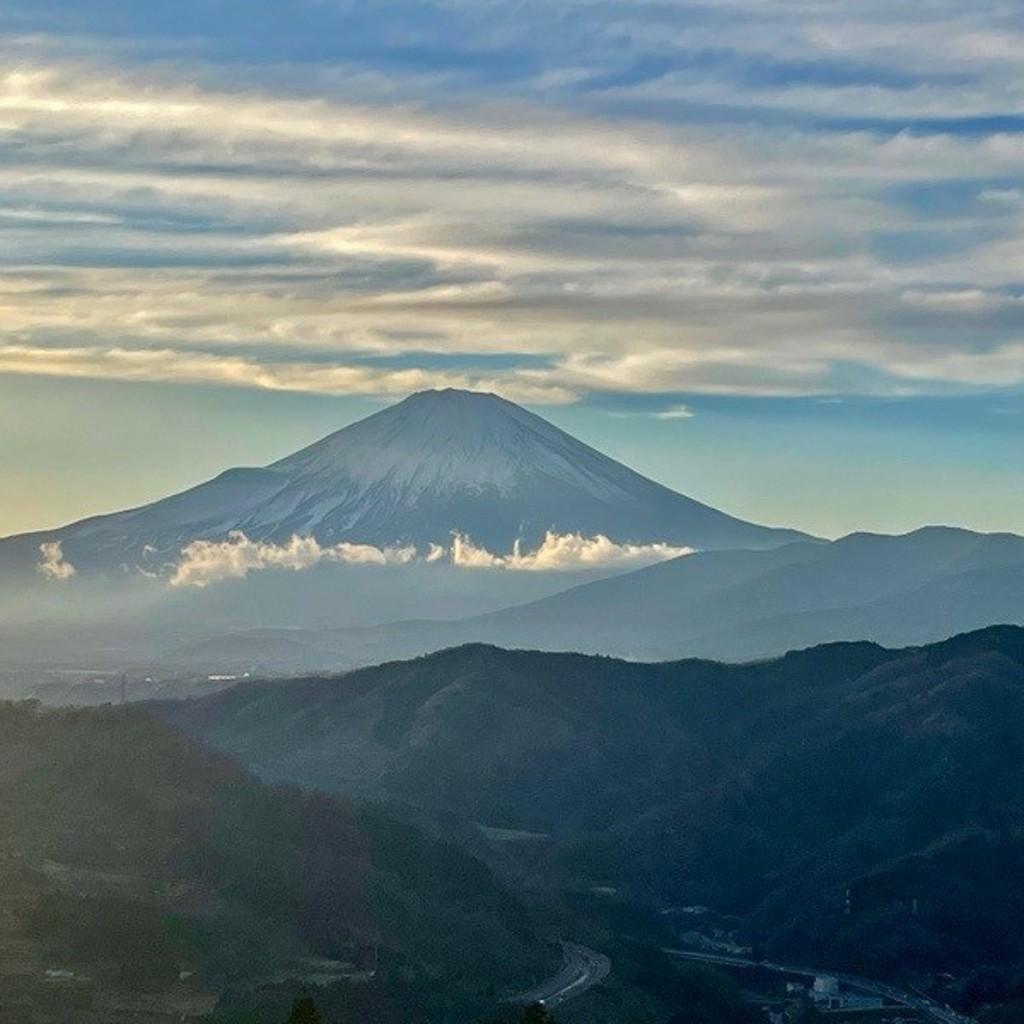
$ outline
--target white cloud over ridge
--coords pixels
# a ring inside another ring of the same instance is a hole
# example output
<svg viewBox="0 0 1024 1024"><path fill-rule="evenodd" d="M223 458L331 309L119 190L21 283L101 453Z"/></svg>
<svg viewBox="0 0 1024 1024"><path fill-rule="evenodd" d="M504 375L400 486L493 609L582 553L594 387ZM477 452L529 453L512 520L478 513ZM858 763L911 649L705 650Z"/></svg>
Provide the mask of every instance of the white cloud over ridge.
<svg viewBox="0 0 1024 1024"><path fill-rule="evenodd" d="M226 541L195 540L184 548L168 579L171 587L203 589L222 580L243 579L251 573L274 569L304 571L325 563L380 566L408 565L418 561L430 564L448 562L457 569L526 572L550 572L611 568L633 568L693 553L692 548L664 544L619 544L604 536L584 537L580 535L547 533L541 545L533 551L523 551L518 541L510 554L496 555L462 535L454 535L450 546L431 544L424 553L411 546L380 548L372 545L343 543L323 547L315 538L294 536L285 544L251 540L242 532L234 530Z"/></svg>
<svg viewBox="0 0 1024 1024"><path fill-rule="evenodd" d="M377 547L370 545L343 543L331 546L321 546L315 538L294 536L287 544L279 545L270 542L250 540L243 532L233 531L226 541L195 540L185 547L169 581L172 587L189 587L201 589L225 579L243 579L251 573L271 569L304 571L324 562L361 565L384 565L407 564L415 558L415 549L408 547Z"/></svg>
<svg viewBox="0 0 1024 1024"><path fill-rule="evenodd" d="M520 542L516 541L512 553L505 555L497 555L474 543L467 537L457 534L453 539L450 554L452 564L460 568L475 569L495 569L524 572L564 571L591 568L637 567L694 553L693 548L662 543L641 544L617 543L600 534L588 538L577 533L559 534L548 531L541 545L533 551L523 551Z"/></svg>
<svg viewBox="0 0 1024 1024"><path fill-rule="evenodd" d="M57 581L66 581L77 575L76 567L65 558L60 541L40 543L40 549L41 558L36 568L38 573L50 580Z"/></svg>

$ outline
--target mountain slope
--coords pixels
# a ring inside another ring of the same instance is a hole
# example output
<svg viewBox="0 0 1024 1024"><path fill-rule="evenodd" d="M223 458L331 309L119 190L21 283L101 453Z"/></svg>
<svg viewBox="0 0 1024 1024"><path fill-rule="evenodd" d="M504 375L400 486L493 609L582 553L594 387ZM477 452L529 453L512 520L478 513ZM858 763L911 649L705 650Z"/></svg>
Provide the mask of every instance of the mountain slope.
<svg viewBox="0 0 1024 1024"><path fill-rule="evenodd" d="M381 545L446 543L456 531L500 554L510 551L517 538L533 547L547 531L605 535L619 542L665 542L702 548L771 547L802 536L792 531L774 530L743 522L656 484L580 442L533 414L494 395L450 390L417 394L266 468L233 469L193 489L134 510L94 518L54 531L0 542L0 562L26 569L38 561L39 543L61 541L64 555L79 571L140 566L151 572L176 559L184 546L197 539L221 540L237 529L254 538L284 544L294 535L314 537L323 545L344 541Z"/></svg>
<svg viewBox="0 0 1024 1024"><path fill-rule="evenodd" d="M522 607L489 615L467 624L468 638L547 649L567 649L652 658L694 655L738 660L777 655L788 649L836 640L867 639L886 644L923 643L997 622L1024 623L1024 538L1007 534L984 535L952 528L927 528L902 536L854 534L829 544L793 544L770 552L707 552L585 585Z"/></svg>
<svg viewBox="0 0 1024 1024"><path fill-rule="evenodd" d="M891 976L901 971L968 973L982 962L1009 979L1019 958L1024 892L1009 882L1024 865L1024 630L1000 626L924 648L891 651L866 643L824 646L765 663L736 666L694 661L652 665L473 646L329 679L245 685L211 698L163 709L172 722L270 775L375 796L458 820L498 857L518 859L523 872L575 891L615 889L663 909L708 905L713 917L739 915L742 935L776 955ZM700 920L681 915L681 930L701 928ZM853 913L843 914L849 888Z"/></svg>
<svg viewBox="0 0 1024 1024"><path fill-rule="evenodd" d="M26 1000L53 1009L56 993L43 972L54 964L92 981L66 987L78 1013L67 1020L124 1019L106 1003L149 993L150 1012L140 1009L131 1020L165 1020L157 1010L236 987L257 991L270 979L336 981L346 992L351 1018L389 1021L470 1019L493 1004L495 989L513 991L550 973L558 958L536 936L523 910L469 857L375 811L355 808L336 799L265 787L233 765L196 748L164 724L132 708L45 712L29 704L0 704L0 949L0 1017L26 1020ZM430 977L432 989L416 990L409 977ZM452 996L458 1009L430 1004ZM178 981L180 971L192 972L186 985Z"/></svg>

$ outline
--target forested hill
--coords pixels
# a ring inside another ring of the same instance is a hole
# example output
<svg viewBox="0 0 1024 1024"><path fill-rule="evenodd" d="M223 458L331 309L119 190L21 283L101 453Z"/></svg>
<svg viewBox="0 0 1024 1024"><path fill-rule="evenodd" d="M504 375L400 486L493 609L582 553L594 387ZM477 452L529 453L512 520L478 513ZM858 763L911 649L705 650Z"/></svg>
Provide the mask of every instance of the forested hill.
<svg viewBox="0 0 1024 1024"><path fill-rule="evenodd" d="M338 1012L385 1021L472 1019L501 996L551 973L559 954L539 941L519 904L495 885L488 870L452 846L433 841L408 826L329 797L265 787L229 762L198 750L177 732L144 712L126 708L45 712L33 704L0 704L0 949L0 1001L51 1008L56 994L99 1011L119 1002L168 1009L213 1005L220 993L314 980L342 986L333 1004Z"/></svg>
<svg viewBox="0 0 1024 1024"><path fill-rule="evenodd" d="M926 647L892 651L867 643L829 645L742 667L695 660L649 666L596 657L508 651L476 645L338 677L246 685L213 697L163 709L177 725L273 777L382 798L460 819L467 835L534 880L572 889L613 889L664 910L701 904L740 918L746 940L775 954L845 964L867 973L948 971L966 974L984 963L1009 976L1019 961L1024 909L1024 831L1024 629L995 627Z"/></svg>

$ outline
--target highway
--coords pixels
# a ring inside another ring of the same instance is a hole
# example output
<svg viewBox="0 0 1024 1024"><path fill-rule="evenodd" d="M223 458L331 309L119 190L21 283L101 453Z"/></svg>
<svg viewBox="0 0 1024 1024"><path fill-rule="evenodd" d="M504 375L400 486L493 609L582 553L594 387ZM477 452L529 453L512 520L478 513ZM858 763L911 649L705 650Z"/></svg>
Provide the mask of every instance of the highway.
<svg viewBox="0 0 1024 1024"><path fill-rule="evenodd" d="M706 954L674 949L664 949L665 953L676 958L722 966L758 968L778 973L811 978L825 976L834 977L843 985L886 998L897 1004L924 1014L937 1024L977 1024L974 1019L961 1014L919 993L913 993L879 982L822 968L797 967L719 954Z"/></svg>
<svg viewBox="0 0 1024 1024"><path fill-rule="evenodd" d="M531 1005L538 1002L550 1009L577 997L605 979L611 971L611 962L605 955L574 943L562 942L564 964L555 976L535 987L512 998L511 1002L521 1005Z"/></svg>

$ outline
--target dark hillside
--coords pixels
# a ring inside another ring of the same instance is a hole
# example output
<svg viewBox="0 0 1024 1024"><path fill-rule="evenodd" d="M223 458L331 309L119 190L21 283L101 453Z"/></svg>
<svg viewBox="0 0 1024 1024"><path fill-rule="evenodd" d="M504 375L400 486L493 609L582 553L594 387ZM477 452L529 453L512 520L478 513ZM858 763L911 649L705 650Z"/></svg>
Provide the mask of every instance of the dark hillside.
<svg viewBox="0 0 1024 1024"><path fill-rule="evenodd" d="M692 661L656 665L472 646L335 678L247 685L212 697L163 709L172 722L270 776L378 798L455 820L489 856L537 884L575 890L612 890L660 910L705 905L719 918L732 916L742 940L780 956L829 961L884 975L904 970L964 975L983 962L1010 976L1022 955L1024 830L1024 629L995 627L922 648L889 651L867 643L829 645L742 667ZM700 931L701 921L681 916L679 930Z"/></svg>
<svg viewBox="0 0 1024 1024"><path fill-rule="evenodd" d="M143 712L126 708L45 712L30 704L0 705L0 945L3 952L0 991L25 999L50 998L61 984L73 999L101 1008L117 1002L195 1013L223 990L316 980L349 988L360 1003L372 999L378 1019L440 1019L458 1005L467 1013L549 972L558 958L538 941L523 910L494 883L487 869L458 850L373 811L353 808L332 797L265 787L228 762L194 748L182 735Z"/></svg>

